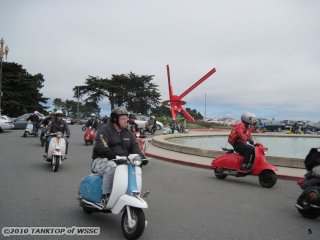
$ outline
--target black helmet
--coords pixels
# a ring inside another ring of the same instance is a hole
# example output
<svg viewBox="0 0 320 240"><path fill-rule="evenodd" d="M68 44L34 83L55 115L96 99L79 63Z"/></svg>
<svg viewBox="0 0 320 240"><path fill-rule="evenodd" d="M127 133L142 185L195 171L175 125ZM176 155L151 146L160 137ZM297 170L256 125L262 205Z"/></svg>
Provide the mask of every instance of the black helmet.
<svg viewBox="0 0 320 240"><path fill-rule="evenodd" d="M130 115L129 113L129 118L133 118L136 119L136 115L132 113Z"/></svg>
<svg viewBox="0 0 320 240"><path fill-rule="evenodd" d="M124 115L128 116L128 113L126 109L122 107L117 107L113 109L111 113L110 118L112 123L118 123L119 116Z"/></svg>

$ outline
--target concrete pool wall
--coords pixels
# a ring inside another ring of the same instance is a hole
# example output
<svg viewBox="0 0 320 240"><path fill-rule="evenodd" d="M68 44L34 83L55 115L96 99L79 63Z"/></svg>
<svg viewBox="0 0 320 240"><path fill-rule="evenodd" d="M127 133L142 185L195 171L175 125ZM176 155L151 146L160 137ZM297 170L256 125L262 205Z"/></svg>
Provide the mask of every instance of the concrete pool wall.
<svg viewBox="0 0 320 240"><path fill-rule="evenodd" d="M177 152L194 155L206 157L210 157L215 158L225 153L224 151L219 151L210 149L193 147L188 146L170 142L166 140L174 138L192 137L215 136L225 136L227 137L229 133L223 132L192 132L194 133L182 134L172 134L157 136L153 137L152 144L158 147ZM304 168L304 159L298 158L294 158L271 156L267 156L267 161L271 164L279 166L287 167L300 168ZM309 135L302 135L296 136L298 135L276 134L253 134L253 136L274 137L314 137L319 138L319 136Z"/></svg>

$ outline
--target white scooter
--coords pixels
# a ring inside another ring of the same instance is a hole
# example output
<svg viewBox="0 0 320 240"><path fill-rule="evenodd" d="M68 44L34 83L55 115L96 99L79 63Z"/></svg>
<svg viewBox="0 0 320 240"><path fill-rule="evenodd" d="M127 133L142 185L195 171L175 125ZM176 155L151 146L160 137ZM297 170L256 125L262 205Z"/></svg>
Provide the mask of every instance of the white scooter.
<svg viewBox="0 0 320 240"><path fill-rule="evenodd" d="M62 162L65 158L66 146L66 141L63 137L63 134L60 132L56 132L58 133L50 134L51 135L55 136L51 138L49 145L47 158L45 160L49 162L51 162L53 172L57 172Z"/></svg>
<svg viewBox="0 0 320 240"><path fill-rule="evenodd" d="M142 176L141 165L144 165L145 159L141 159L140 155L136 154L131 154L127 157L118 157L113 160L117 165L115 172L112 191L109 200L106 205L101 204L102 194L102 177L96 174L92 174L83 178L80 184L78 194L79 194L78 198L79 204L83 209L85 213L100 212L118 214L123 211L121 223L121 227L123 234L126 239L136 239L141 236L147 223L144 213L142 209L148 208L148 203L144 200L150 192L146 192L141 198Z"/></svg>
<svg viewBox="0 0 320 240"><path fill-rule="evenodd" d="M26 129L24 131L24 135L23 133L22 137L27 137L29 135L33 135L34 137L33 130L33 125L30 120L29 122L28 120L27 126L26 124Z"/></svg>

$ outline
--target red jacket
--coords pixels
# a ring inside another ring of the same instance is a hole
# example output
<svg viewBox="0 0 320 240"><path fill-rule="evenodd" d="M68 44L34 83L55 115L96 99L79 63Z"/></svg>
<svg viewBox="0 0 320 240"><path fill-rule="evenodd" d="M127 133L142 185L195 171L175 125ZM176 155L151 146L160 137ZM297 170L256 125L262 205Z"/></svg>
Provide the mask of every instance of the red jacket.
<svg viewBox="0 0 320 240"><path fill-rule="evenodd" d="M252 128L251 126L246 124L241 121L242 122L236 123L234 127L229 135L228 140L228 142L232 145L238 142L246 143L248 138L249 139L252 140L252 138L251 134Z"/></svg>

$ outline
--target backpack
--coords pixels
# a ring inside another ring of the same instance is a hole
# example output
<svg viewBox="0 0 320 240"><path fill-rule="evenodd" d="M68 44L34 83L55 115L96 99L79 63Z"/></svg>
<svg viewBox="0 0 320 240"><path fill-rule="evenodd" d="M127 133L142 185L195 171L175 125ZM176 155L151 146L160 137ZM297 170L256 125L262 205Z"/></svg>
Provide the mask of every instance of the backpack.
<svg viewBox="0 0 320 240"><path fill-rule="evenodd" d="M228 139L228 143L232 145L235 144L238 139L238 136L236 132L236 128L235 127L231 130L231 134L230 132Z"/></svg>
<svg viewBox="0 0 320 240"><path fill-rule="evenodd" d="M309 152L306 157L304 162L306 170L310 171L313 168L318 165L320 165L320 151L319 153L318 148L311 148Z"/></svg>

